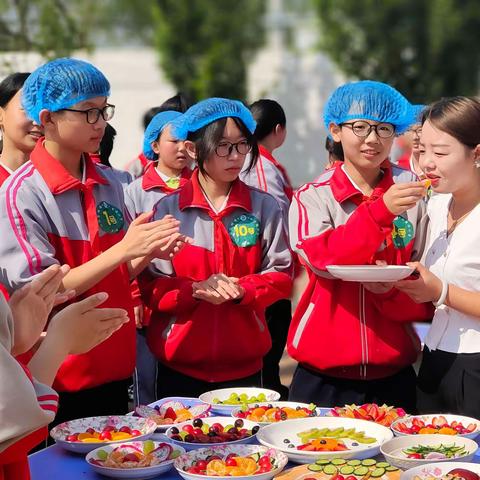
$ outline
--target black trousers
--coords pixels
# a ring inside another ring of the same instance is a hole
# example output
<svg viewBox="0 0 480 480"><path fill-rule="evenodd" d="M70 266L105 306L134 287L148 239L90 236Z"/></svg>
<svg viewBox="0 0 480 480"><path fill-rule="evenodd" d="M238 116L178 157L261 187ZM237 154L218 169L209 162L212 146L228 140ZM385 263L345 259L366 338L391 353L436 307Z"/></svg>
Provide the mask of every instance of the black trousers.
<svg viewBox="0 0 480 480"><path fill-rule="evenodd" d="M416 395L416 377L414 369L410 366L405 368L393 375L385 378L372 380L355 380L330 377L308 369L299 364L295 372L290 389L289 400L308 403L312 402L321 407L332 407L350 404L376 403L380 405L385 404L402 408L409 413L415 413Z"/></svg>
<svg viewBox="0 0 480 480"><path fill-rule="evenodd" d="M288 387L282 385L280 378L280 369L279 364L285 348L289 328L292 316L291 312L292 308L291 301L287 299L282 299L273 304L266 309L265 314L268 327L272 341L272 346L270 350L263 359L263 367L262 371L263 377L263 384L265 388L273 389L281 394L281 400L287 400L288 396Z"/></svg>
<svg viewBox="0 0 480 480"><path fill-rule="evenodd" d="M251 376L239 379L222 382L217 382L211 383L185 375L166 366L158 361L157 370L157 390L156 395L158 399L175 396L192 397L197 397L201 394L208 391L223 388L252 387L262 387L261 371Z"/></svg>
<svg viewBox="0 0 480 480"><path fill-rule="evenodd" d="M417 405L419 413L436 413L441 412L454 413L476 418L480 418L480 353L457 354L438 350L431 351L425 346L418 377Z"/></svg>

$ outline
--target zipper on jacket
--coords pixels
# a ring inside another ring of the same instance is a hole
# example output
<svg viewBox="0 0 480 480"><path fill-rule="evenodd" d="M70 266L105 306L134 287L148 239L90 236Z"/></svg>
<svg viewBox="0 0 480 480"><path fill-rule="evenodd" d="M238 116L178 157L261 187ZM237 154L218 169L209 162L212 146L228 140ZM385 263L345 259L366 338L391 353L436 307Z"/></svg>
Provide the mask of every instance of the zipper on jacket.
<svg viewBox="0 0 480 480"><path fill-rule="evenodd" d="M368 353L367 327L366 329L365 301L365 289L361 283L359 286L360 289L359 294L359 311L360 329L361 351L360 379L366 380L367 375Z"/></svg>

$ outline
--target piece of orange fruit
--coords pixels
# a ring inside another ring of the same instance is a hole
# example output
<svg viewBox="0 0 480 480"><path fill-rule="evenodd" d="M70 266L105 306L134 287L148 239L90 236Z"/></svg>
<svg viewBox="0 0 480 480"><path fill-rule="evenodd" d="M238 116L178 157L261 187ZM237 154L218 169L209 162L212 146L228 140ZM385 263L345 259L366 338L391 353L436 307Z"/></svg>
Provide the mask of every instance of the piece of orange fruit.
<svg viewBox="0 0 480 480"><path fill-rule="evenodd" d="M206 475L219 476L223 476L227 475L229 466L228 468L223 460L212 460L207 464ZM235 467L230 467L233 468Z"/></svg>
<svg viewBox="0 0 480 480"><path fill-rule="evenodd" d="M257 471L258 467L258 466L254 459L250 457L234 457L238 467L242 469L244 473L244 475L251 475Z"/></svg>

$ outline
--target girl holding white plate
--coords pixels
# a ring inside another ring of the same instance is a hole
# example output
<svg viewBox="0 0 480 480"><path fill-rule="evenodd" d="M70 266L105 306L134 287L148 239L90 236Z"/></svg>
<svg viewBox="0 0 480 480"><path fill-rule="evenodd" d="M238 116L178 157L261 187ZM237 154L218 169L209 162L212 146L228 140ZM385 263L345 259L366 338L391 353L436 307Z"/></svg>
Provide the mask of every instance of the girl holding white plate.
<svg viewBox="0 0 480 480"><path fill-rule="evenodd" d="M399 282L395 285L418 302L433 302L436 308L432 325L425 341L425 347L418 380L418 410L423 413L444 411L480 418L480 229L480 101L465 97L455 97L450 99L444 99L430 106L425 112L420 147L420 166L430 180L434 192L444 194L433 196L428 205L431 228L429 243L425 259L425 266L415 263L420 279Z"/></svg>

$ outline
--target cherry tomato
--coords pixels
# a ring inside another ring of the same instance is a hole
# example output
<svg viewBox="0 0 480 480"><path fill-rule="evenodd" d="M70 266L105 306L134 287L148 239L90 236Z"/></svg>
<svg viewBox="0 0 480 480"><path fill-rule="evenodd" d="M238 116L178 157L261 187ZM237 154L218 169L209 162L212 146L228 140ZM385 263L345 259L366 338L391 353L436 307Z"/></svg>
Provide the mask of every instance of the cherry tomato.
<svg viewBox="0 0 480 480"><path fill-rule="evenodd" d="M104 431L100 434L99 439L102 440L112 440L112 436L110 432L111 431Z"/></svg>
<svg viewBox="0 0 480 480"><path fill-rule="evenodd" d="M131 432L131 431L130 427L126 426L124 426L119 429L119 432L122 432L130 434Z"/></svg>
<svg viewBox="0 0 480 480"><path fill-rule="evenodd" d="M237 461L232 457L233 458L228 458L225 463L226 465L227 466L232 467L236 467L237 465Z"/></svg>

